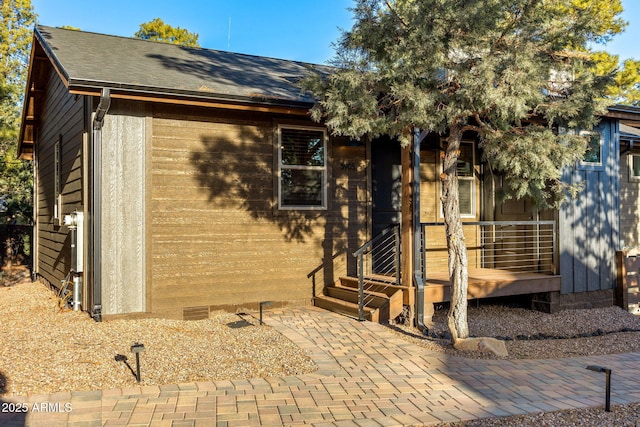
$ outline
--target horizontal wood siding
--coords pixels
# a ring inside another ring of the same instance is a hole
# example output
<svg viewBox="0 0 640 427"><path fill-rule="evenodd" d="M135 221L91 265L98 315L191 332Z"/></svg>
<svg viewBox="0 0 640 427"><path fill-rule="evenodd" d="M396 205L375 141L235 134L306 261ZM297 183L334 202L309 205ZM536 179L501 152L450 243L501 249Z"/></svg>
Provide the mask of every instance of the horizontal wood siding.
<svg viewBox="0 0 640 427"><path fill-rule="evenodd" d="M39 119L38 136L36 147L37 165L37 188L36 193L37 201L36 224L39 240L37 244L38 256L37 272L51 283L58 285L71 269L69 230L53 219L55 201L54 196L54 147L60 137L61 143L61 173L62 215L68 214L75 210L83 210L82 175L82 146L84 126L84 97L69 94L56 73L50 70Z"/></svg>
<svg viewBox="0 0 640 427"><path fill-rule="evenodd" d="M438 150L431 149L420 151L420 177L421 181L420 192L420 222L444 222L441 206L441 178L442 168ZM427 272L442 271L448 271L448 257L445 230L444 226L430 226L426 228ZM474 226L464 226L463 231L465 236L468 253L469 268L481 268L481 252L478 248L480 240L479 228ZM462 222L479 221L481 217L481 190L480 179L475 180L475 217L471 218L467 217L462 218ZM478 161L481 156L475 155L475 176L481 176L481 166Z"/></svg>
<svg viewBox="0 0 640 427"><path fill-rule="evenodd" d="M571 170L566 170L563 175L563 180L568 183L583 185L582 190L575 199L569 201L559 210L559 233L560 273L562 277L562 293L572 293L610 289L615 287L615 251L619 241L619 232L618 227L620 211L619 184L619 149L615 135L617 125L610 121L604 121L598 126L603 138L603 167L586 167L578 165Z"/></svg>
<svg viewBox="0 0 640 427"><path fill-rule="evenodd" d="M364 147L352 147L342 143L330 144L330 164L336 164L329 172L329 210L319 211L278 210L276 201L275 150L275 128L284 121L269 115L254 114L218 115L212 110L187 109L178 113L157 105L154 111L151 162L151 285L148 311L163 313L196 306L234 306L253 305L261 301L308 303L325 285L333 282L348 269L350 253L363 243L367 221L366 161ZM356 165L342 167L343 162Z"/></svg>

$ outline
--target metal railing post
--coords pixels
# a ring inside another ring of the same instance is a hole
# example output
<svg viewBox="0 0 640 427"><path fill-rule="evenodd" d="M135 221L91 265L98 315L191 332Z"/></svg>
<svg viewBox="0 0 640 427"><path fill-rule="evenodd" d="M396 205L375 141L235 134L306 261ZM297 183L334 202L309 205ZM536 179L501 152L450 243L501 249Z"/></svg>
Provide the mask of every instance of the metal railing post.
<svg viewBox="0 0 640 427"><path fill-rule="evenodd" d="M395 267L396 285L400 286L401 282L401 250L400 231L400 227L395 225L394 229L395 251Z"/></svg>
<svg viewBox="0 0 640 427"><path fill-rule="evenodd" d="M364 321L364 262L363 255L362 253L358 255L359 279L359 292L358 296L359 310L359 321Z"/></svg>

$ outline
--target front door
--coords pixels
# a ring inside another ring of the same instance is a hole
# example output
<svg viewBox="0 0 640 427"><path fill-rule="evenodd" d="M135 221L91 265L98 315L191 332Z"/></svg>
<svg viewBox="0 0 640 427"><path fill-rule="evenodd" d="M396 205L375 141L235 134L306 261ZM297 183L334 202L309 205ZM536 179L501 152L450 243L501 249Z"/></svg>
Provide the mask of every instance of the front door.
<svg viewBox="0 0 640 427"><path fill-rule="evenodd" d="M401 218L401 148L399 142L392 140L388 137L382 137L373 141L371 145L372 171L372 238L377 235L390 225L395 224L400 224Z"/></svg>

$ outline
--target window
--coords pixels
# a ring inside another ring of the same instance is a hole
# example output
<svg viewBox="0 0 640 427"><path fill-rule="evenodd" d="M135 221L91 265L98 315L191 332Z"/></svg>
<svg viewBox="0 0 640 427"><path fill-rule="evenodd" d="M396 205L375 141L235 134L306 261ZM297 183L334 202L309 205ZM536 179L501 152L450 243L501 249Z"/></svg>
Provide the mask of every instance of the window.
<svg viewBox="0 0 640 427"><path fill-rule="evenodd" d="M461 216L471 217L475 216L475 187L474 152L474 144L471 142L462 142L460 146L460 153L457 168L459 192L459 200Z"/></svg>
<svg viewBox="0 0 640 427"><path fill-rule="evenodd" d="M629 154L628 158L629 170L629 181L640 181L640 155L636 154Z"/></svg>
<svg viewBox="0 0 640 427"><path fill-rule="evenodd" d="M589 165L598 166L602 165L602 138L599 132L592 132L588 133L584 132L580 134L588 137L587 148L584 154L583 159L581 163L584 165Z"/></svg>
<svg viewBox="0 0 640 427"><path fill-rule="evenodd" d="M460 213L462 217L475 217L476 213L475 205L476 197L476 187L474 162L474 143L471 141L462 141L460 147L460 153L458 159L457 169Z"/></svg>
<svg viewBox="0 0 640 427"><path fill-rule="evenodd" d="M325 209L327 200L326 191L327 174L326 161L326 135L324 131L316 128L309 128L288 126L278 128L279 146L279 180L278 184L279 204L280 209Z"/></svg>
<svg viewBox="0 0 640 427"><path fill-rule="evenodd" d="M60 135L54 146L54 198L53 215L54 223L61 225L62 223L62 217L61 213L62 209L61 182L61 141L62 137Z"/></svg>

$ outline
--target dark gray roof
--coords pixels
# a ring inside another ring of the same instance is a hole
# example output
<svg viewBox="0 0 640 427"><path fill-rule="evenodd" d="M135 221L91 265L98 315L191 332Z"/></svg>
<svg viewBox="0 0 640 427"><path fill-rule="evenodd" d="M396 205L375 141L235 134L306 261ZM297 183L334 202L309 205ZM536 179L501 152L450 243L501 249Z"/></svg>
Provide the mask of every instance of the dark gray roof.
<svg viewBox="0 0 640 427"><path fill-rule="evenodd" d="M202 98L293 105L314 103L314 99L308 94L303 93L295 83L311 69L328 74L332 68L325 66L207 49L187 47L157 42L42 26L37 26L36 36L61 73L67 78L70 89L99 89L107 87L124 92L136 92L159 96L185 96Z"/></svg>

